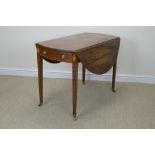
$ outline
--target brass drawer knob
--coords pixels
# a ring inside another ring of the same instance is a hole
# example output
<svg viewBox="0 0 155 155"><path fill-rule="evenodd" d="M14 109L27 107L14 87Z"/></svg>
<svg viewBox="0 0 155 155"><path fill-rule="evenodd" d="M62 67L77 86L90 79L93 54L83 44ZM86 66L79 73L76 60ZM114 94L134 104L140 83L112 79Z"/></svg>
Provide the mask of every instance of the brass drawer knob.
<svg viewBox="0 0 155 155"><path fill-rule="evenodd" d="M43 54L46 55L48 53L45 51L43 51Z"/></svg>
<svg viewBox="0 0 155 155"><path fill-rule="evenodd" d="M65 56L64 55L60 56L62 57L63 60Z"/></svg>

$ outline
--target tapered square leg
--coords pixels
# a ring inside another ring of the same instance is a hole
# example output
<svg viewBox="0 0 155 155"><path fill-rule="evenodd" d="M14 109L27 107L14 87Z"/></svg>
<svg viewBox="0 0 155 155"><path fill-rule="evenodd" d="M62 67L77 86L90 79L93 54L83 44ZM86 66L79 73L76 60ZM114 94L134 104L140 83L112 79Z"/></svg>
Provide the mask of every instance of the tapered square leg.
<svg viewBox="0 0 155 155"><path fill-rule="evenodd" d="M37 105L40 106L43 104L43 59L39 54L39 49L36 50L38 50L37 53L38 67L38 78L39 92L39 102L41 102Z"/></svg>
<svg viewBox="0 0 155 155"><path fill-rule="evenodd" d="M112 79L112 91L115 92L116 92L115 84L116 78L116 74L117 64L116 62L113 66L113 70Z"/></svg>
<svg viewBox="0 0 155 155"><path fill-rule="evenodd" d="M72 70L72 88L73 86L72 91L73 95L72 93L73 97L73 117L76 118L76 114L77 100L77 94L78 80L78 60L76 56L77 55L73 55Z"/></svg>
<svg viewBox="0 0 155 155"><path fill-rule="evenodd" d="M85 83L85 74L86 70L83 64L82 66L82 81L84 85Z"/></svg>

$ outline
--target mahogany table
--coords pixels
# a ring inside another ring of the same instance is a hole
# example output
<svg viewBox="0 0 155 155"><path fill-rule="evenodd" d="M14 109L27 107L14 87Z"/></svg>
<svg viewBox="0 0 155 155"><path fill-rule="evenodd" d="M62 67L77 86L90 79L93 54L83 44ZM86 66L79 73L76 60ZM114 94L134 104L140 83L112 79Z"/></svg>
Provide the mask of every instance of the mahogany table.
<svg viewBox="0 0 155 155"><path fill-rule="evenodd" d="M115 92L115 85L116 69L117 59L119 48L120 42L120 38L114 36L102 34L94 33L80 33L82 34L78 34L61 38L36 43L37 50L38 70L39 95L40 101L39 106L41 106L43 102L43 59L51 63L56 63L63 62L72 63L72 84L73 90L72 88L73 98L73 117L76 118L77 93L78 77L78 63L81 62L83 67L82 72L82 78L83 84L85 81L85 71L87 68L90 72L100 75L98 74L103 74L110 70L113 66L112 85L112 91Z"/></svg>

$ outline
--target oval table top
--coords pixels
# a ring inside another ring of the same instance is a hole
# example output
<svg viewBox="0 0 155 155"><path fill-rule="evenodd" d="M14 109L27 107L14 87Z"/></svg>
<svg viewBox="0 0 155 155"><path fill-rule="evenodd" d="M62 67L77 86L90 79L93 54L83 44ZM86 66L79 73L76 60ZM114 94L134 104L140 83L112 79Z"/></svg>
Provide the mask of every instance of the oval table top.
<svg viewBox="0 0 155 155"><path fill-rule="evenodd" d="M40 46L47 48L63 51L70 52L77 52L92 48L93 47L100 45L108 41L110 41L114 39L118 39L119 38L111 35L102 34L98 33L79 33L81 34L77 34L69 36L59 38L45 41L37 43L37 44L35 45Z"/></svg>

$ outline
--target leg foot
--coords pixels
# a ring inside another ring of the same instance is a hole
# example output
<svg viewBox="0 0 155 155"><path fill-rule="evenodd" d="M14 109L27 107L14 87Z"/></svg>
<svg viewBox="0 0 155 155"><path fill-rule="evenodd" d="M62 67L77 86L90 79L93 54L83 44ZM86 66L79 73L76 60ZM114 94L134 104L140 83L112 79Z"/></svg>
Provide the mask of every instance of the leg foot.
<svg viewBox="0 0 155 155"><path fill-rule="evenodd" d="M39 106L40 107L41 107L43 103L43 102L37 105Z"/></svg>
<svg viewBox="0 0 155 155"><path fill-rule="evenodd" d="M79 117L75 114L73 114L73 119L75 122L78 118Z"/></svg>
<svg viewBox="0 0 155 155"><path fill-rule="evenodd" d="M112 88L112 91L115 92L116 92L116 90Z"/></svg>
<svg viewBox="0 0 155 155"><path fill-rule="evenodd" d="M76 118L76 114L73 114L73 117Z"/></svg>

